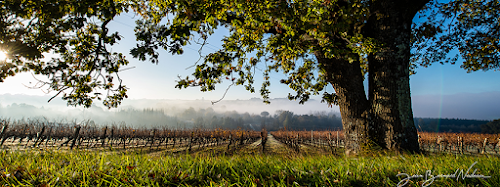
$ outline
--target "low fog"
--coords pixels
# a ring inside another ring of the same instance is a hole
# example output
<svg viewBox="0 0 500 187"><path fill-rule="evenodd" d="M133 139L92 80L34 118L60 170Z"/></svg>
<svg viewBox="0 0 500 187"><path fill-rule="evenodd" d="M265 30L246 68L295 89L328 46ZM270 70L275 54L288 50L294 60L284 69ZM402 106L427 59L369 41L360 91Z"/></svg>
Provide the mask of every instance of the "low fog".
<svg viewBox="0 0 500 187"><path fill-rule="evenodd" d="M302 106L296 101L290 101L286 99L272 99L270 104L263 103L261 99L255 98L248 100L224 100L212 105L211 101L205 100L154 100L144 99L140 100L128 99L124 101L120 107L113 109L108 109L100 103L96 103L90 108L66 106L66 102L59 98L47 103L50 97L39 96L17 95L4 94L0 96L0 118L14 120L27 119L31 120L38 119L67 123L79 123L90 120L99 125L124 125L138 127L146 127L167 126L171 128L236 128L259 130L263 127L273 129L284 128L283 124L288 125L288 128L308 129L312 127L326 129L337 129L341 127L341 122L338 107L328 108L326 104L315 100L311 100Z"/></svg>
<svg viewBox="0 0 500 187"><path fill-rule="evenodd" d="M108 109L100 103L96 103L90 108L66 106L66 102L60 98L56 98L49 103L50 96L35 96L2 94L0 98L0 118L13 120L26 119L41 119L45 120L78 123L88 120L93 120L96 124L103 125L124 124L139 127L168 126L172 128L217 128L221 127L258 129L262 125L275 123L277 119L285 123L282 112L291 117L287 120L289 127L302 128L310 128L305 124L306 120L310 122L309 126L315 126L332 129L337 128L337 120L340 124L340 116L338 107L328 108L326 104L316 100L311 100L302 105L284 98L272 99L270 104L263 103L261 99L255 98L247 100L223 100L213 105L210 100L175 100L127 99L116 109ZM414 118L452 118L465 119L492 120L500 118L500 92L487 92L483 93L466 93L450 95L431 95L413 96L412 102ZM331 126L323 125L322 119L331 120ZM273 128L278 128L280 124L274 124ZM263 116L263 112L267 112L269 115ZM270 119L266 121L261 119Z"/></svg>

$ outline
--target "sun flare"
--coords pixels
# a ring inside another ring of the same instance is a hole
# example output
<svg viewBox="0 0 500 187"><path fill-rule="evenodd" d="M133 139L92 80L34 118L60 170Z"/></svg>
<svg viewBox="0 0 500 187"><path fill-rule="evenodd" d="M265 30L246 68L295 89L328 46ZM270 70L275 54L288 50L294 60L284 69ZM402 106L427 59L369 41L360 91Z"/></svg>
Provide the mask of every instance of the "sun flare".
<svg viewBox="0 0 500 187"><path fill-rule="evenodd" d="M5 51L0 50L0 61L2 61L6 60L7 56L7 55Z"/></svg>

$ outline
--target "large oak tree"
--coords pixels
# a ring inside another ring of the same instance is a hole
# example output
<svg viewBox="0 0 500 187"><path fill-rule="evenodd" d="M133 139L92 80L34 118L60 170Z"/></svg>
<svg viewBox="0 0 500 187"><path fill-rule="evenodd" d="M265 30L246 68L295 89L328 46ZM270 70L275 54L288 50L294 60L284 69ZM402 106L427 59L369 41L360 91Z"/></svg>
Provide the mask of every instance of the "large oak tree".
<svg viewBox="0 0 500 187"><path fill-rule="evenodd" d="M433 62L456 62L459 58L446 55L456 48L464 61L462 67L470 71L499 68L499 16L495 13L500 8L497 0L483 1L453 0L444 4L425 0L378 0L374 1L346 0L269 1L227 0L213 1L205 0L163 1L152 0L114 1L80 1L76 0L56 1L20 1L8 0L1 3L1 46L13 54L10 61L3 64L0 79L13 75L17 71L30 71L48 76L50 81L45 83L59 93L68 89L63 98L70 104L90 106L94 99L103 99L106 106L115 107L126 95L126 88L123 84L113 85L113 77L117 76L120 66L129 63L121 54L108 52L108 48L122 38L116 33L108 34L107 23L123 11L133 10L145 18L137 22L136 33L138 44L131 52L134 57L158 63L158 49L162 48L174 54L182 54L182 47L195 40L203 47L206 39L221 27L229 28L230 34L223 38L224 43L219 51L207 55L197 64L193 76L180 79L176 87L200 86L202 92L215 89L215 85L225 80L244 86L251 92L256 91L253 86L256 67L263 68L264 83L259 91L267 103L268 96L269 75L272 71L283 72L288 78L281 81L297 93L287 96L302 103L307 101L311 95L320 94L328 84L334 87L335 93L323 93L323 100L330 104L339 104L346 137L346 153L356 153L367 147L378 147L386 149L415 151L419 150L411 107L409 80L412 65L428 65ZM47 62L41 61L42 52L57 52L62 56ZM363 82L366 72L369 80L369 94L365 94ZM418 12L428 18L414 23L414 17ZM106 98L101 98L99 88L109 91ZM92 19L98 19L102 23L96 24Z"/></svg>

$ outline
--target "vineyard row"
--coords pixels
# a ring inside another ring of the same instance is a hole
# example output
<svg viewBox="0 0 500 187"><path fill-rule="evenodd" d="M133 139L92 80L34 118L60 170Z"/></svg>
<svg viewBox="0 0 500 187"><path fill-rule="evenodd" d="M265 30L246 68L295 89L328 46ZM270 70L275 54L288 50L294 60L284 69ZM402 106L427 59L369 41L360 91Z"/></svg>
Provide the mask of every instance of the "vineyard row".
<svg viewBox="0 0 500 187"><path fill-rule="evenodd" d="M500 134L488 134L466 133L441 133L419 132L418 135L418 140L421 149L432 152L444 152L466 154L500 154ZM334 152L338 148L344 146L344 135L342 131L287 131L282 130L270 132L279 141L283 143L297 152L301 151L301 145L312 146Z"/></svg>
<svg viewBox="0 0 500 187"><path fill-rule="evenodd" d="M27 122L23 121L11 122L7 120L0 120L0 147L36 147L40 148L47 147L55 147L59 148L68 147L71 149L75 148L88 148L86 149L105 147L126 148L142 148L146 147L153 148L177 148L184 147L186 151L196 147L201 148L211 146L217 146L227 144L228 149L232 146L248 144L256 141L260 138L262 133L258 131L230 130L223 130L219 129L211 130L201 129L179 130L169 129L166 127L149 129L145 128L135 128L124 126L109 126L100 127L91 123L73 124L67 124L50 122L30 121Z"/></svg>

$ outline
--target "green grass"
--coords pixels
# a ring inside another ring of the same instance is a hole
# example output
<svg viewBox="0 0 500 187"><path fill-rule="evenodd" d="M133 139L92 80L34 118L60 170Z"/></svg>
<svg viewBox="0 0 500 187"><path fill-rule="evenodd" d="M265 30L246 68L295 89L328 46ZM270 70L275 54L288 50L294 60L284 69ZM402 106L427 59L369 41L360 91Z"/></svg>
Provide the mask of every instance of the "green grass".
<svg viewBox="0 0 500 187"><path fill-rule="evenodd" d="M236 154L230 155L203 153L198 153L175 155L153 154L142 154L138 152L125 152L117 153L89 151L11 151L1 150L0 155L0 185L7 186L395 186L404 177L396 177L397 173L417 174L424 175L426 170L431 170L433 175L442 174L453 174L458 169L466 170L477 161L470 173L477 169L476 173L492 177L487 179L437 179L429 186L500 186L500 158L495 156L415 155L397 155L391 154L372 156L349 157L328 155L319 155L293 156L293 154ZM422 179L412 179L408 186L421 186Z"/></svg>

